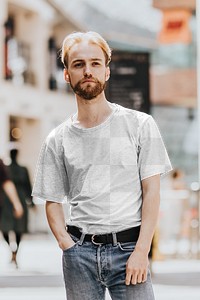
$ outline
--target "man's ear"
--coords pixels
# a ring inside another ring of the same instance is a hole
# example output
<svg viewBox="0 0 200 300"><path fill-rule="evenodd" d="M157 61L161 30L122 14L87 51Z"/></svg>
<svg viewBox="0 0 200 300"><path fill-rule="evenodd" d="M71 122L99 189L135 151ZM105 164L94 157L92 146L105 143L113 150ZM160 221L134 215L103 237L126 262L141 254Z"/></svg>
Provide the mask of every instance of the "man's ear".
<svg viewBox="0 0 200 300"><path fill-rule="evenodd" d="M68 84L69 82L69 76L68 71L65 67L64 71L63 75L64 73L64 79Z"/></svg>
<svg viewBox="0 0 200 300"><path fill-rule="evenodd" d="M110 68L108 66L106 69L106 81L108 81L110 77Z"/></svg>

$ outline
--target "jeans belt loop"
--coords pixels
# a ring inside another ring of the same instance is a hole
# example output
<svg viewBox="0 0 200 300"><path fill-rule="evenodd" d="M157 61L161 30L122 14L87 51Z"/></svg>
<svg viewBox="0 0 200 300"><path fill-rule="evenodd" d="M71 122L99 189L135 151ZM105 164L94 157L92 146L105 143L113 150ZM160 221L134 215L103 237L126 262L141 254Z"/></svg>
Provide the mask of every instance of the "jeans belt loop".
<svg viewBox="0 0 200 300"><path fill-rule="evenodd" d="M79 245L81 246L83 243L85 237L85 233L83 231L81 234L80 240L78 242Z"/></svg>
<svg viewBox="0 0 200 300"><path fill-rule="evenodd" d="M112 232L113 246L117 246L117 237L116 232Z"/></svg>

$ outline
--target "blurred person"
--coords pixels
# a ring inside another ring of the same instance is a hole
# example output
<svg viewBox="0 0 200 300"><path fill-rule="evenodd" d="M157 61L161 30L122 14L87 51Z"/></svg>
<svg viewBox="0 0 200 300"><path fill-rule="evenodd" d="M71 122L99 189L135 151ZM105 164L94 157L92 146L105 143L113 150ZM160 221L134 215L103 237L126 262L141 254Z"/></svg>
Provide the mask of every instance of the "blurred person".
<svg viewBox="0 0 200 300"><path fill-rule="evenodd" d="M161 242L162 246L165 251L167 250L167 246L171 245L173 252L171 250L169 254L174 256L172 257L179 257L182 251L187 248L182 244L186 244L183 240L187 241L184 236L184 231L183 229L186 225L187 229L189 224L188 222L189 202L189 190L186 183L184 171L179 168L175 168L165 179L162 183L161 190L162 191L161 196L162 217L160 219L160 225L159 223ZM171 221L169 222L169 217Z"/></svg>
<svg viewBox="0 0 200 300"><path fill-rule="evenodd" d="M32 201L31 194L32 189L27 168L18 164L17 159L18 151L17 149L13 149L10 151L11 163L7 168L9 176L14 184L24 212L22 217L18 220L13 213L11 204L7 201L5 201L3 207L2 212L1 225L1 229L5 240L11 248L12 254L12 263L13 261L17 267L17 254L22 237L23 234L28 232L28 205L32 207L35 205ZM15 238L15 247L11 246L9 238L9 232L13 231Z"/></svg>
<svg viewBox="0 0 200 300"><path fill-rule="evenodd" d="M159 131L152 117L144 113L128 109L114 103L109 103L105 96L104 90L110 75L109 63L111 59L111 50L107 43L98 33L92 32L81 33L77 32L69 35L64 39L62 49L62 61L64 65L64 78L71 86L75 94L77 103L77 113L73 115L49 134L42 147L39 158L32 195L46 201L46 212L49 225L63 252L63 269L67 299L72 300L105 299L105 290L108 289L112 299L154 299L153 291L148 264L148 255L158 215L159 203L160 175L171 170L171 165ZM66 225L62 203L66 197L70 206L70 217Z"/></svg>
<svg viewBox="0 0 200 300"><path fill-rule="evenodd" d="M184 177L184 172L180 169L177 168L173 170L170 175L171 175L172 181L172 188L175 190L182 190L186 189L186 185Z"/></svg>
<svg viewBox="0 0 200 300"><path fill-rule="evenodd" d="M189 255L193 254L192 253L192 250L194 234L194 230L192 230L192 219L197 220L198 220L198 200L193 202L193 196L195 196L191 194L191 189L189 193L189 188L186 183L185 180L185 176L184 172L180 169L176 168L171 174L172 178L172 186L174 190L178 192L179 200L181 204L179 205L181 206L179 210L180 211L179 224L180 222L179 230L177 234L177 239L176 239L180 244L178 251L179 250L184 251L183 254L186 254L186 249ZM197 235L195 239L194 240L196 239L196 243L198 244L198 228L197 230ZM194 213L194 212L196 212L196 217ZM196 203L196 205L191 205Z"/></svg>
<svg viewBox="0 0 200 300"><path fill-rule="evenodd" d="M0 158L0 222L2 213L4 198L4 193L7 195L8 199L12 205L13 215L14 213L15 218L19 219L22 217L23 213L23 208L17 194L15 187L13 183L9 177L5 166L2 160Z"/></svg>
<svg viewBox="0 0 200 300"><path fill-rule="evenodd" d="M179 215L176 216L176 218L179 223L179 225L177 229L177 240L181 238L182 236L182 226L184 222L184 218L186 211L187 213L189 201L188 196L189 196L188 192L188 188L185 181L185 175L183 171L181 169L177 168L171 172L171 182L172 190L176 193L173 195L175 195L177 202L177 210L179 211Z"/></svg>

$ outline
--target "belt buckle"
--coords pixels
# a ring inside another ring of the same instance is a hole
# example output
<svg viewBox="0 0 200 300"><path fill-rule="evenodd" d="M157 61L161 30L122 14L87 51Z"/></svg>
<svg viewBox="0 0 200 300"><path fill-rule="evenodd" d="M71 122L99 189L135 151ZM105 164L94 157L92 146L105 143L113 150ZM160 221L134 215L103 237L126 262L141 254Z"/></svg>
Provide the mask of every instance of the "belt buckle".
<svg viewBox="0 0 200 300"><path fill-rule="evenodd" d="M95 238L96 234L93 234L91 238L92 243L95 245L99 246L103 244L104 243L96 243L94 240L94 236Z"/></svg>

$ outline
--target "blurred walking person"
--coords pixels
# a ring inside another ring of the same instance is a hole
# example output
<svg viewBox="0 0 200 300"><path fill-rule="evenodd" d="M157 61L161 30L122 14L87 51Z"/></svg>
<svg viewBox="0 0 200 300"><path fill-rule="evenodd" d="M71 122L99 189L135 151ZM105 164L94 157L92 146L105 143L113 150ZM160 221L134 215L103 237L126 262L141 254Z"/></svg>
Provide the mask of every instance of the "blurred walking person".
<svg viewBox="0 0 200 300"><path fill-rule="evenodd" d="M23 213L23 208L19 199L17 193L16 189L7 172L5 165L4 165L2 160L0 158L0 222L1 220L2 212L4 200L4 193L7 195L8 199L9 202L10 200L11 207L13 211L13 215L18 219L22 217Z"/></svg>
<svg viewBox="0 0 200 300"><path fill-rule="evenodd" d="M18 220L13 213L11 204L7 201L5 201L3 206L2 213L1 228L4 238L10 247L12 252L12 263L13 261L17 267L17 261L16 257L23 234L28 232L28 206L34 206L31 196L31 185L27 168L19 165L17 161L18 150L13 148L10 152L11 159L11 163L8 167L8 173L16 188L18 196L20 200L24 212L23 216ZM9 236L10 231L14 232L15 238L16 243L15 248L11 247Z"/></svg>

